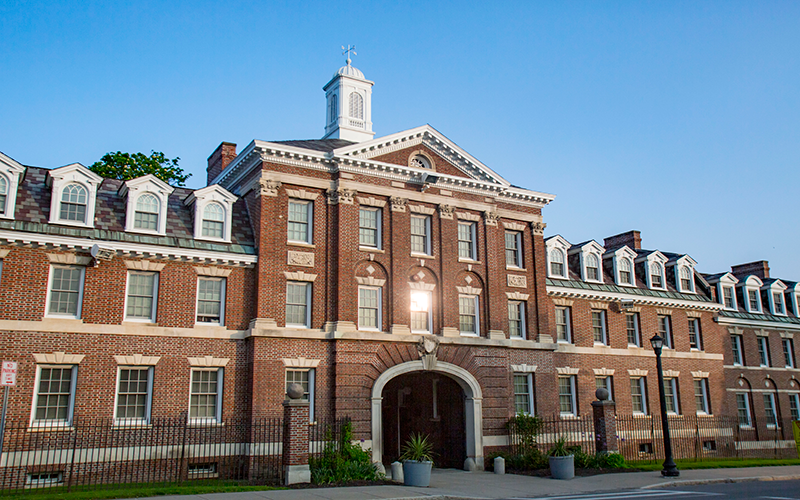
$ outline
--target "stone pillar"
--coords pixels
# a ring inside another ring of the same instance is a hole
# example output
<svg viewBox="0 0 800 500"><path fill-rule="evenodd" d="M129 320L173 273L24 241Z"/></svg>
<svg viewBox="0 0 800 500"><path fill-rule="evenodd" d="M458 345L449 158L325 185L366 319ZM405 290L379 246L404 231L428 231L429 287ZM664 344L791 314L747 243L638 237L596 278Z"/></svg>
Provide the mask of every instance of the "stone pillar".
<svg viewBox="0 0 800 500"><path fill-rule="evenodd" d="M618 453L618 448L615 414L615 405L614 401L608 399L609 395L608 390L604 388L599 388L596 392L597 401L592 402L596 450L597 453Z"/></svg>
<svg viewBox="0 0 800 500"><path fill-rule="evenodd" d="M304 391L299 384L292 384L289 388L288 393L289 399L283 403L284 407L283 461L285 485L300 483L308 483L312 480L308 462L309 448L309 402L301 400Z"/></svg>

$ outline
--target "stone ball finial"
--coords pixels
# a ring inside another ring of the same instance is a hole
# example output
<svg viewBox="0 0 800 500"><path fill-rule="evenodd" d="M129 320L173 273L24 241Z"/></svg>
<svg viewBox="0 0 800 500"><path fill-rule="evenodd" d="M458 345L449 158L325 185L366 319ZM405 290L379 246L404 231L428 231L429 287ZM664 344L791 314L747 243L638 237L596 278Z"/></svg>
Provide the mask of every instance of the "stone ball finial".
<svg viewBox="0 0 800 500"><path fill-rule="evenodd" d="M303 387L297 383L292 383L287 390L287 394L290 399L295 400L301 399L303 397L304 393Z"/></svg>
<svg viewBox="0 0 800 500"><path fill-rule="evenodd" d="M604 401L608 400L609 396L609 391L605 388L600 387L596 390L595 394L596 398L600 401Z"/></svg>

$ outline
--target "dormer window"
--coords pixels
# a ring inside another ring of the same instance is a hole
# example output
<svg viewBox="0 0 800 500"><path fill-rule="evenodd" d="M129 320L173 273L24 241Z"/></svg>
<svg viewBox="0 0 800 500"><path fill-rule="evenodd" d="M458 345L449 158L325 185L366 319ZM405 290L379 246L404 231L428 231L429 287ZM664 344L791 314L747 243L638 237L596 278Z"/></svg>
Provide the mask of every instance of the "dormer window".
<svg viewBox="0 0 800 500"><path fill-rule="evenodd" d="M237 198L231 193L218 185L213 185L193 192L184 202L187 205L194 204L194 238L226 242L231 242L231 229L233 205ZM318 195L301 191L303 192L292 193L300 197L306 197L301 200L305 209L309 211L314 198Z"/></svg>
<svg viewBox="0 0 800 500"><path fill-rule="evenodd" d="M656 262L650 265L650 270L651 288L663 288L663 268L661 264Z"/></svg>
<svg viewBox="0 0 800 500"><path fill-rule="evenodd" d="M783 294L779 292L773 292L772 296L773 298L773 306L774 314L778 314L781 315L785 314L785 310L783 302Z"/></svg>
<svg viewBox="0 0 800 500"><path fill-rule="evenodd" d="M25 168L14 160L0 153L0 218L9 219L13 219L15 214L15 209L17 188L19 180L25 172Z"/></svg>
<svg viewBox="0 0 800 500"><path fill-rule="evenodd" d="M672 272L671 278L675 280L673 283L677 291L683 293L695 293L694 276L694 269L697 264L689 255L681 255L670 259L665 265L671 268Z"/></svg>
<svg viewBox="0 0 800 500"><path fill-rule="evenodd" d="M786 307L784 301L784 293L787 289L787 287L781 280L774 280L762 286L762 290L766 292L766 300L768 300L771 312L776 315L786 315Z"/></svg>
<svg viewBox="0 0 800 500"><path fill-rule="evenodd" d="M76 221L82 223L86 222L87 191L82 185L75 183L66 185L62 192L59 216L61 220L68 221Z"/></svg>
<svg viewBox="0 0 800 500"><path fill-rule="evenodd" d="M134 218L134 227L138 229L142 229L154 231L158 231L159 202L156 196L146 193L139 196L137 200Z"/></svg>
<svg viewBox="0 0 800 500"><path fill-rule="evenodd" d="M103 179L99 176L82 165L76 163L49 171L46 183L52 188L50 215L49 223L54 224L86 227L93 228L96 200L96 191Z"/></svg>
<svg viewBox="0 0 800 500"><path fill-rule="evenodd" d="M584 243L570 247L567 253L567 262L574 262L576 256L580 267L581 279L588 282L603 283L603 273L601 256L605 250L600 244L593 240Z"/></svg>
<svg viewBox="0 0 800 500"><path fill-rule="evenodd" d="M739 281L732 273L721 273L723 274L707 276L708 284L716 287L716 291L717 301L727 310L737 310L737 296L735 291L735 287Z"/></svg>
<svg viewBox="0 0 800 500"><path fill-rule="evenodd" d="M620 284L628 285L632 285L632 264L631 260L627 258L623 258L620 262L619 279Z"/></svg>
<svg viewBox="0 0 800 500"><path fill-rule="evenodd" d="M679 269L679 273L680 291L685 292L692 292L694 291L692 275L693 274L689 267L685 266L681 266Z"/></svg>
<svg viewBox="0 0 800 500"><path fill-rule="evenodd" d="M8 182L4 176L0 174L0 215L5 214L6 210L6 205L8 189Z"/></svg>
<svg viewBox="0 0 800 500"><path fill-rule="evenodd" d="M556 235L548 238L545 242L546 249L548 277L558 279L569 279L568 274L567 259L566 261L567 252L571 245L561 235Z"/></svg>
<svg viewBox="0 0 800 500"><path fill-rule="evenodd" d="M616 285L636 287L636 279L634 271L634 259L638 255L632 249L627 246L622 246L620 248L606 252L603 257L605 259L611 259L615 281Z"/></svg>
<svg viewBox="0 0 800 500"><path fill-rule="evenodd" d="M562 251L558 249L555 249L550 252L550 273L552 276L563 277L565 276L564 260L564 255Z"/></svg>
<svg viewBox="0 0 800 500"><path fill-rule="evenodd" d="M597 256L593 254L588 254L586 258L586 279L592 281L599 281L600 271L600 262Z"/></svg>
<svg viewBox="0 0 800 500"><path fill-rule="evenodd" d="M202 232L202 236L213 238L223 238L224 232L225 211L219 203L214 202L207 204L203 211Z"/></svg>
<svg viewBox="0 0 800 500"><path fill-rule="evenodd" d="M761 307L760 306L760 302L759 295L757 291L752 289L747 291L748 293L748 299L750 312L760 312Z"/></svg>
<svg viewBox="0 0 800 500"><path fill-rule="evenodd" d="M763 285L763 282L756 276L750 275L737 286L741 288L741 295L746 311L750 313L762 313L762 309L760 289Z"/></svg>
<svg viewBox="0 0 800 500"><path fill-rule="evenodd" d="M733 287L729 286L722 286L722 292L723 304L726 309L736 309L735 300L735 296L733 292Z"/></svg>

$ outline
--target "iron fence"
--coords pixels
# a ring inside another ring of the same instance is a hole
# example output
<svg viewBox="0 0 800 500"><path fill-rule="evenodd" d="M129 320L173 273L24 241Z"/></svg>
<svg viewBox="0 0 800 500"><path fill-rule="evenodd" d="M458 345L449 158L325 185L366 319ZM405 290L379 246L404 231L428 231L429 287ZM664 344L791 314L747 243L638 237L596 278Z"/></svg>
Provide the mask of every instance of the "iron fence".
<svg viewBox="0 0 800 500"><path fill-rule="evenodd" d="M531 441L529 436L524 428L524 424L519 425L516 419L511 419L508 424L509 438L509 451L513 454L520 454L526 452L525 448L534 447L543 453L547 452L559 438L565 438L567 446L578 446L586 453L594 453L595 448L594 439L595 435L594 430L593 417L586 416L566 418L561 416L551 416L549 417L538 417L540 424L535 440Z"/></svg>

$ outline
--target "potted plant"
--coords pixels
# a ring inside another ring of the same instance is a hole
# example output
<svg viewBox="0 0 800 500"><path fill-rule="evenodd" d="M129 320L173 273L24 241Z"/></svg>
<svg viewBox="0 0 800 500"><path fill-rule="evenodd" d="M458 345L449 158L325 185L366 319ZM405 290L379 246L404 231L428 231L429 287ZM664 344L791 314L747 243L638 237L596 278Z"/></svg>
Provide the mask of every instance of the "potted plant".
<svg viewBox="0 0 800 500"><path fill-rule="evenodd" d="M572 479L574 476L574 456L570 449L566 446L566 437L560 436L548 452L550 469L552 478L557 479Z"/></svg>
<svg viewBox="0 0 800 500"><path fill-rule="evenodd" d="M421 486L425 487L429 486L434 453L433 446L429 440L429 436L419 433L411 435L408 441L404 444L400 458L403 463L404 484L411 486Z"/></svg>

